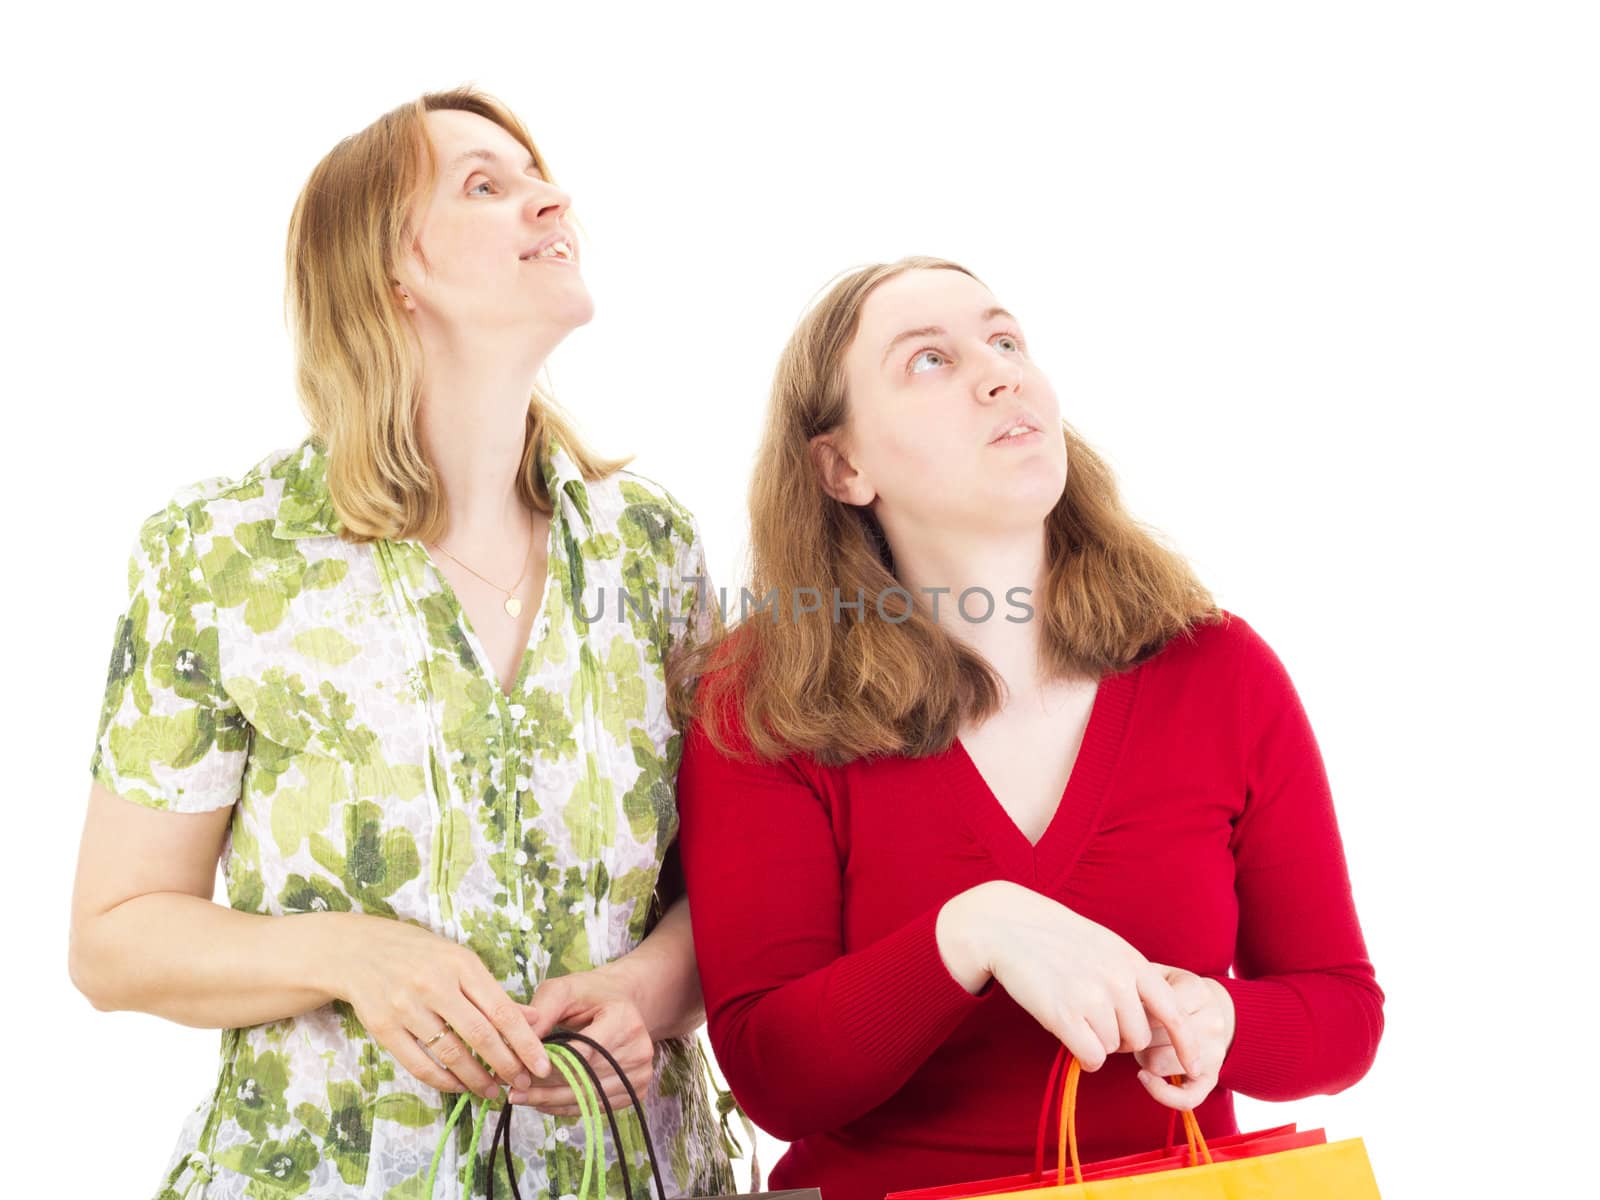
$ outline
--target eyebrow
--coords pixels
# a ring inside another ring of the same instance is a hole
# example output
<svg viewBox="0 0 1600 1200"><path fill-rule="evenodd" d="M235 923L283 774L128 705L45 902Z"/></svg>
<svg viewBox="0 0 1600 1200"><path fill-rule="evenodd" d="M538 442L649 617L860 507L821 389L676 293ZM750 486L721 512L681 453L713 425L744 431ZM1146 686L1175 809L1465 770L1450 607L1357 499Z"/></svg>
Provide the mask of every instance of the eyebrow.
<svg viewBox="0 0 1600 1200"><path fill-rule="evenodd" d="M446 169L446 174L451 174L461 165L471 160L480 160L499 165L502 160L493 151L483 148L475 148L466 151L459 155L449 163ZM535 160L531 155L524 170L538 167Z"/></svg>
<svg viewBox="0 0 1600 1200"><path fill-rule="evenodd" d="M906 340L927 336L943 336L949 332L941 326L933 325L903 331L895 336L886 347L880 367L886 363L891 353L897 345ZM996 306L985 311L979 319L985 323L997 317L1003 317L1015 321L1015 317L1002 307Z"/></svg>

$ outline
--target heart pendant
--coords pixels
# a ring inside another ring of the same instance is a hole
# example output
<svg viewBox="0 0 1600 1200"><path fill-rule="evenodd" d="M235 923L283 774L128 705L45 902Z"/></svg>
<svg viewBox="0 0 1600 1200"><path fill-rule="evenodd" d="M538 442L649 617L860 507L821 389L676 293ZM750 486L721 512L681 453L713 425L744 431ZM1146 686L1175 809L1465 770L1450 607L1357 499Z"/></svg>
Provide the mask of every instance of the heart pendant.
<svg viewBox="0 0 1600 1200"><path fill-rule="evenodd" d="M517 617L520 613L522 606L520 599L514 596L506 598L504 603L504 607L507 613L513 617Z"/></svg>

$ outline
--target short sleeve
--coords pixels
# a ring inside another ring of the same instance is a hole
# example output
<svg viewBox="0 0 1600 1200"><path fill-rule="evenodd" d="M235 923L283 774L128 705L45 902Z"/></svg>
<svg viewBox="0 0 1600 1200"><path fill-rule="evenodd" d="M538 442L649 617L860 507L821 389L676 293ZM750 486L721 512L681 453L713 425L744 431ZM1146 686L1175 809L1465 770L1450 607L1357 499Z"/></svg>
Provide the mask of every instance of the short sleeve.
<svg viewBox="0 0 1600 1200"><path fill-rule="evenodd" d="M237 800L249 742L249 726L222 687L216 608L197 561L189 517L175 502L145 521L129 559L129 601L116 626L91 770L94 779L110 791L147 807L182 812L204 812L228 806Z"/></svg>

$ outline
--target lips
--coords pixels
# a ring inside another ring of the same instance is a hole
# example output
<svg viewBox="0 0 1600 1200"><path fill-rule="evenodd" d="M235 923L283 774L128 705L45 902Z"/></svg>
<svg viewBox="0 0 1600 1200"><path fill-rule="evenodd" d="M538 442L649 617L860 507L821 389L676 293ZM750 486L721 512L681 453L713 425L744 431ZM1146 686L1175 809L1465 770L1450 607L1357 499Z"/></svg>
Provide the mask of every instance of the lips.
<svg viewBox="0 0 1600 1200"><path fill-rule="evenodd" d="M541 253L557 243L565 243L568 249L568 255L564 258L556 256L557 261L575 262L578 258L576 241L569 232L563 229L553 233L536 244L519 257L524 261L534 261Z"/></svg>
<svg viewBox="0 0 1600 1200"><path fill-rule="evenodd" d="M1003 440L1012 430L1019 427L1034 432L1042 432L1042 426L1038 419L1030 412L1024 410L1012 414L993 428L989 440L990 444Z"/></svg>

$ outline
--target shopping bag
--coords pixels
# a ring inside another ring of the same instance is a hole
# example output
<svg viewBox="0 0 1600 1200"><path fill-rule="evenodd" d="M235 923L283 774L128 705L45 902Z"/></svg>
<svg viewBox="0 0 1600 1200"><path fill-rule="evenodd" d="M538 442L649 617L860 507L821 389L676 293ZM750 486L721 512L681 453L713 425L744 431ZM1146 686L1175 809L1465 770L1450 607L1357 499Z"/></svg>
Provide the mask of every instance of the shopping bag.
<svg viewBox="0 0 1600 1200"><path fill-rule="evenodd" d="M1045 1173L1045 1150L1051 1115L1062 1096L1063 1073L1067 1065L1067 1050L1063 1046L1056 1059L1046 1086L1036 1137L1034 1165L1030 1172L972 1183L958 1183L892 1193L890 1200L963 1200L970 1197L991 1196L1038 1189L1056 1181L1056 1172ZM1323 1130L1300 1130L1292 1123L1263 1130L1237 1133L1209 1140L1207 1144L1215 1159L1227 1160L1325 1142ZM1137 1153L1081 1165L1085 1179L1104 1178L1180 1165L1181 1160L1167 1161L1191 1152L1193 1144L1185 1121L1187 1147L1174 1148L1173 1133L1180 1113L1175 1109L1170 1116L1165 1148Z"/></svg>
<svg viewBox="0 0 1600 1200"><path fill-rule="evenodd" d="M638 1117L657 1200L668 1200L642 1104L619 1064L603 1045L579 1032L559 1028L543 1040L552 1064L568 1083L577 1098L585 1134L582 1173L575 1200L603 1200L606 1193L602 1116L608 1125L613 1145L618 1151L618 1162L625 1196L633 1197L632 1179L614 1111L594 1066L572 1047L576 1044L586 1045L598 1053L619 1078ZM511 1149L510 1122L513 1104L501 1101L500 1114L488 1148L487 1200L494 1200L495 1185L494 1156L501 1152L513 1200L522 1200ZM472 1093L464 1093L453 1109L435 1151L427 1180L425 1196L433 1198L440 1159L459 1119L472 1100ZM745 1194L762 1200L822 1200L818 1189L792 1189L779 1192ZM467 1157L475 1160L482 1132L492 1105L485 1102L475 1121ZM732 1200L732 1197L713 1197L708 1200Z"/></svg>
<svg viewBox="0 0 1600 1200"><path fill-rule="evenodd" d="M1173 1110L1166 1148L1083 1164L1079 1158L1076 1139L1076 1098L1081 1066L1063 1046L1050 1075L1037 1136L1034 1171L1009 1177L890 1193L886 1200L963 1200L1004 1194L1011 1200L1186 1200L1259 1200L1266 1198L1380 1200L1362 1140L1358 1138L1329 1143L1323 1130L1298 1130L1294 1124L1206 1140L1192 1112ZM1045 1173L1044 1153L1051 1112L1058 1094L1061 1100L1056 1170ZM1185 1144L1175 1146L1172 1131L1181 1116L1185 1130Z"/></svg>

